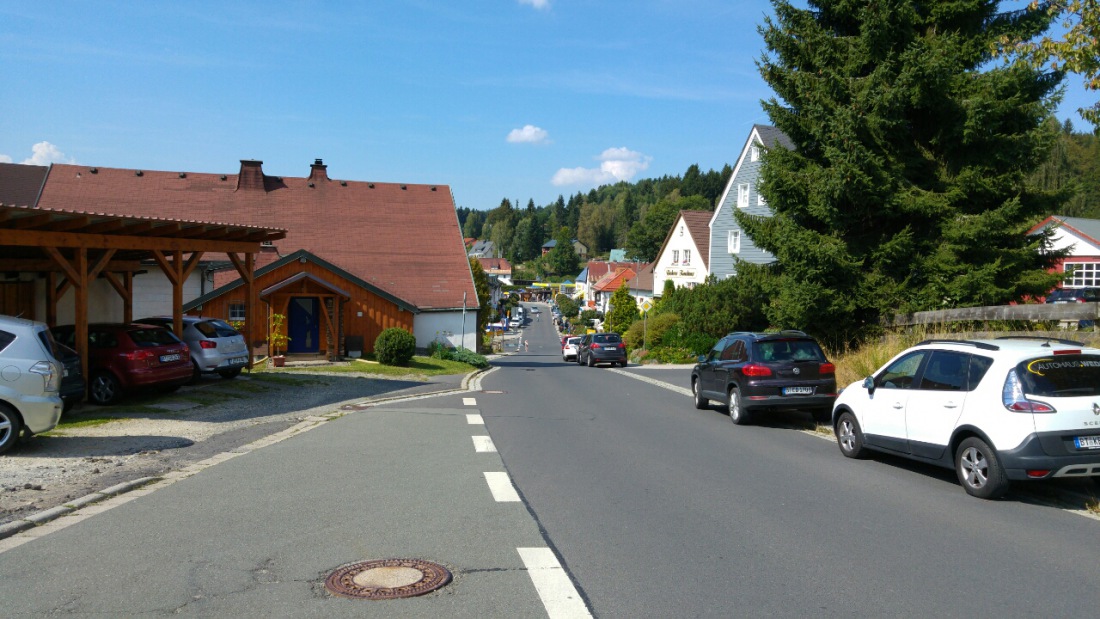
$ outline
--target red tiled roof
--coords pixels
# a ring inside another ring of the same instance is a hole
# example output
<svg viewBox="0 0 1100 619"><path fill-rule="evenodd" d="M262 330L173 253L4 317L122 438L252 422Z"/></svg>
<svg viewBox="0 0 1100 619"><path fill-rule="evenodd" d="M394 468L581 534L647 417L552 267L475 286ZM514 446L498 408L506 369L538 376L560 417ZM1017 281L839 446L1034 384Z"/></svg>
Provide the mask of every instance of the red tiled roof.
<svg viewBox="0 0 1100 619"><path fill-rule="evenodd" d="M589 282L597 281L605 275L616 272L617 270L626 268L637 269L644 267L647 263L633 262L613 262L592 260L587 263L588 277Z"/></svg>
<svg viewBox="0 0 1100 619"><path fill-rule="evenodd" d="M493 270L500 271L512 271L512 266L508 260L501 258L489 258L479 257L478 260L485 271Z"/></svg>
<svg viewBox="0 0 1100 619"><path fill-rule="evenodd" d="M594 285L593 289L602 292L612 292L618 290L625 283L629 280L633 280L637 277L634 270L630 268L620 268L616 272L606 274Z"/></svg>
<svg viewBox="0 0 1100 619"><path fill-rule="evenodd" d="M420 309L461 308L464 293L477 298L449 186L329 180L324 165L317 162L307 178L263 176L260 161L241 161L241 174L187 173L104 168L59 164L51 166L38 206L122 215L136 215L198 220L286 229L286 238L276 242L279 256L306 250Z"/></svg>
<svg viewBox="0 0 1100 619"><path fill-rule="evenodd" d="M636 278L630 280L630 289L649 292L652 295L654 288L654 271L653 273L654 264L650 263L638 271Z"/></svg>
<svg viewBox="0 0 1100 619"><path fill-rule="evenodd" d="M48 168L44 166L4 163L0 163L0 204L12 206L33 206L47 174Z"/></svg>

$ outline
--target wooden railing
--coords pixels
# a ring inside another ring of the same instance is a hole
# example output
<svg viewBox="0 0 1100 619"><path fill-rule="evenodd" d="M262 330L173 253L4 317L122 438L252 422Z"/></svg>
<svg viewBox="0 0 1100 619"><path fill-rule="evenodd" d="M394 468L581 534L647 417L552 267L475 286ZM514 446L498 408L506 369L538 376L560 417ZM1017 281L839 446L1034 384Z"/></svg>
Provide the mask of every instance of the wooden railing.
<svg viewBox="0 0 1100 619"><path fill-rule="evenodd" d="M958 322L1009 321L1056 321L1067 324L1085 320L1100 321L1100 303L1083 303L1031 304L961 308L919 312L897 315L887 323L893 326L903 326L937 324Z"/></svg>

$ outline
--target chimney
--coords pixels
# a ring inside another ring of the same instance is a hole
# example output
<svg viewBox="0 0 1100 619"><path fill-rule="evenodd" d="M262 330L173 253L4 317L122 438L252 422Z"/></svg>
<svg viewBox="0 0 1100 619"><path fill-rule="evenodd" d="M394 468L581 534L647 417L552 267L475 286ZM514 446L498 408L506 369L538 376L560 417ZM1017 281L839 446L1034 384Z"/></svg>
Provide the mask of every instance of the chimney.
<svg viewBox="0 0 1100 619"><path fill-rule="evenodd" d="M241 166L237 184L237 190L265 190L264 175L262 169L262 161L258 160L246 160L242 159L240 162Z"/></svg>
<svg viewBox="0 0 1100 619"><path fill-rule="evenodd" d="M326 181L330 180L327 175L327 166L324 165L321 158L317 158L311 166L309 181L314 182Z"/></svg>

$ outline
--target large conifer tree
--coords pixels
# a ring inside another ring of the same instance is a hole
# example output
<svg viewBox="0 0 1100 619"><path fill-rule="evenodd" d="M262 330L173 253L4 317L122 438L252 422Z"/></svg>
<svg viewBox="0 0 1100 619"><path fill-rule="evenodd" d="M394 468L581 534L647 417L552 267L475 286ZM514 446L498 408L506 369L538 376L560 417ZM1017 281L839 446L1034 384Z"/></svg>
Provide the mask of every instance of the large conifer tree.
<svg viewBox="0 0 1100 619"><path fill-rule="evenodd" d="M761 190L775 216L764 218L736 215L754 242L777 257L768 316L775 326L803 328L835 338L851 338L892 312L998 304L1047 291L1057 279L1045 272L1051 257L1039 251L1040 239L1024 234L1052 208L1052 197L1027 187L1026 176L1044 158L1052 137L1042 122L1052 113L1052 96L1061 78L1022 65L991 66L991 43L1006 32L1028 38L1047 29L1049 17L1042 12L998 13L998 0L808 0L808 11L774 0L775 15L760 28L768 50L757 66L777 96L763 104L773 123L791 138L795 149L771 148L766 154Z"/></svg>

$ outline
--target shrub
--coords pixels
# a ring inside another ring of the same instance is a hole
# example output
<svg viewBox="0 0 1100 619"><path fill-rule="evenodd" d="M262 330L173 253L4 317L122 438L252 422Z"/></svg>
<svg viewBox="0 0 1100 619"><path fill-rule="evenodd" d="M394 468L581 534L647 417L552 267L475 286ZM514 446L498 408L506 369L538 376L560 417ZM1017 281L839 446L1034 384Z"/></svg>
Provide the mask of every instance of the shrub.
<svg viewBox="0 0 1100 619"><path fill-rule="evenodd" d="M644 323L641 319L632 323L630 327L622 334L622 338L628 350L645 348L644 335Z"/></svg>
<svg viewBox="0 0 1100 619"><path fill-rule="evenodd" d="M467 349L461 347L452 350L450 359L456 361L468 364L476 368L483 369L489 367L489 361L483 356Z"/></svg>
<svg viewBox="0 0 1100 619"><path fill-rule="evenodd" d="M415 337L409 332L403 329L395 327L384 330L375 341L374 350L377 359L381 364L395 366L407 366L415 353L416 343Z"/></svg>
<svg viewBox="0 0 1100 619"><path fill-rule="evenodd" d="M665 346L650 349L644 358L648 361L659 363L684 364L696 362L698 355L694 354L690 349L681 347Z"/></svg>
<svg viewBox="0 0 1100 619"><path fill-rule="evenodd" d="M681 322L674 325L667 330L661 340L661 346L684 348L690 351L696 356L707 353L720 338L708 334L687 331L685 323Z"/></svg>

